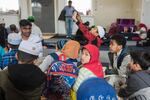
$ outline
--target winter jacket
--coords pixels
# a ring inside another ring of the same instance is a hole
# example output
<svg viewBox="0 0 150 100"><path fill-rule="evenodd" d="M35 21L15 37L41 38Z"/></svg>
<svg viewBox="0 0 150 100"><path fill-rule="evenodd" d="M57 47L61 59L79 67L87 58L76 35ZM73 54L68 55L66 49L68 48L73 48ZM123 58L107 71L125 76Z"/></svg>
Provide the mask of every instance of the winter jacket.
<svg viewBox="0 0 150 100"><path fill-rule="evenodd" d="M81 22L78 22L76 23L83 34L86 39L87 39L89 44L93 44L97 46L99 48L103 42L99 36L97 36L97 37L93 35L85 25Z"/></svg>
<svg viewBox="0 0 150 100"><path fill-rule="evenodd" d="M150 87L150 72L146 71L139 71L137 72L131 73L128 78L127 81L127 87L123 89L122 88L119 92L119 96L122 97L128 98L129 96L134 97L132 96L131 95L135 94L134 95L135 97L136 94L133 93L135 93L142 90L143 91L142 89L145 89ZM150 90L150 89L148 90L149 92ZM150 99L145 99L148 100ZM147 93L146 91L145 93ZM140 93L136 93L138 94ZM142 94L144 94L143 92Z"/></svg>
<svg viewBox="0 0 150 100"><path fill-rule="evenodd" d="M41 92L41 87L35 89L31 91L31 90L22 91L17 89L13 84L10 77L9 76L8 70L3 70L5 71L1 71L0 74L0 81L1 79L0 84L0 100L40 100Z"/></svg>
<svg viewBox="0 0 150 100"><path fill-rule="evenodd" d="M150 95L149 97L150 91L150 87L146 87L148 88L141 89L138 91L134 93L134 94L129 97L129 100L150 100Z"/></svg>
<svg viewBox="0 0 150 100"><path fill-rule="evenodd" d="M65 21L65 15L66 11L64 10L62 10L59 17L58 16L58 20L63 21Z"/></svg>

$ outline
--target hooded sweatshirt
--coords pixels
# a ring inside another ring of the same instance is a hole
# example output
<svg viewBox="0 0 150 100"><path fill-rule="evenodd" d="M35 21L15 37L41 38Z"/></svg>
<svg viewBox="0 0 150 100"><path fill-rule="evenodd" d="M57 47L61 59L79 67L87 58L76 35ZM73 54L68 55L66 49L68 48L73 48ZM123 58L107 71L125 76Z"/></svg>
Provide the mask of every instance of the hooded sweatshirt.
<svg viewBox="0 0 150 100"><path fill-rule="evenodd" d="M82 82L89 78L94 77L102 78L104 77L102 67L101 61L100 63L99 58L99 52L98 48L94 45L90 44L88 44L83 47L83 48L87 49L89 51L90 55L90 59L89 63L83 64L83 67L79 70L79 74L77 79L73 87L73 88L76 92Z"/></svg>

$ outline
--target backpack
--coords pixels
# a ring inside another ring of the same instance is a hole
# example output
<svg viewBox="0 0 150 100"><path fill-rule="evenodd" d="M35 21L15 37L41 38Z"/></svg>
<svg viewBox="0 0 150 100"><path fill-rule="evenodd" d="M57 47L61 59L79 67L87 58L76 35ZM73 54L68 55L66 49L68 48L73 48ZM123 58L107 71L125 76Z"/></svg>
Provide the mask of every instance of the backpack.
<svg viewBox="0 0 150 100"><path fill-rule="evenodd" d="M62 98L62 100L66 100L70 99L70 94L71 88L73 85L77 77L78 70L77 66L72 62L77 62L77 60L75 59L66 59L66 57L62 54L58 55L55 53L51 53L53 54L49 54L54 58L54 62L52 62L52 63L49 67L47 71L47 79L46 86L46 90L44 94L46 97L51 98L56 98L56 100ZM53 96L50 95L53 94Z"/></svg>

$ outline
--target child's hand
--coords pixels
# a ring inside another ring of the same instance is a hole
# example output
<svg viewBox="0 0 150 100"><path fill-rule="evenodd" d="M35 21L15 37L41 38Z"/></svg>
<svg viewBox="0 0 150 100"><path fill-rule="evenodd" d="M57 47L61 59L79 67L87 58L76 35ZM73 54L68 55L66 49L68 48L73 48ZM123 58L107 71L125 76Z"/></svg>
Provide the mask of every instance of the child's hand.
<svg viewBox="0 0 150 100"><path fill-rule="evenodd" d="M72 17L75 22L79 21L77 19L77 12L75 10Z"/></svg>
<svg viewBox="0 0 150 100"><path fill-rule="evenodd" d="M81 19L81 16L78 14L77 14L76 18L79 22L83 21Z"/></svg>

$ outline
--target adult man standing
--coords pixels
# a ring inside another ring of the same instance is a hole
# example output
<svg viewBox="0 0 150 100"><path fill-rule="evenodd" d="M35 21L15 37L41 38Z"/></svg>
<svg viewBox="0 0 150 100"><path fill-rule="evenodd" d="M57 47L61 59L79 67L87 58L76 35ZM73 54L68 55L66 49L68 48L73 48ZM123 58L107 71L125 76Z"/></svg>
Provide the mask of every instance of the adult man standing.
<svg viewBox="0 0 150 100"><path fill-rule="evenodd" d="M73 25L73 21L72 17L73 13L75 10L75 9L72 5L72 1L70 0L68 1L68 5L64 7L64 8L61 13L58 19L58 20L62 20L65 21L66 30L67 34L67 38L70 38L72 35Z"/></svg>

